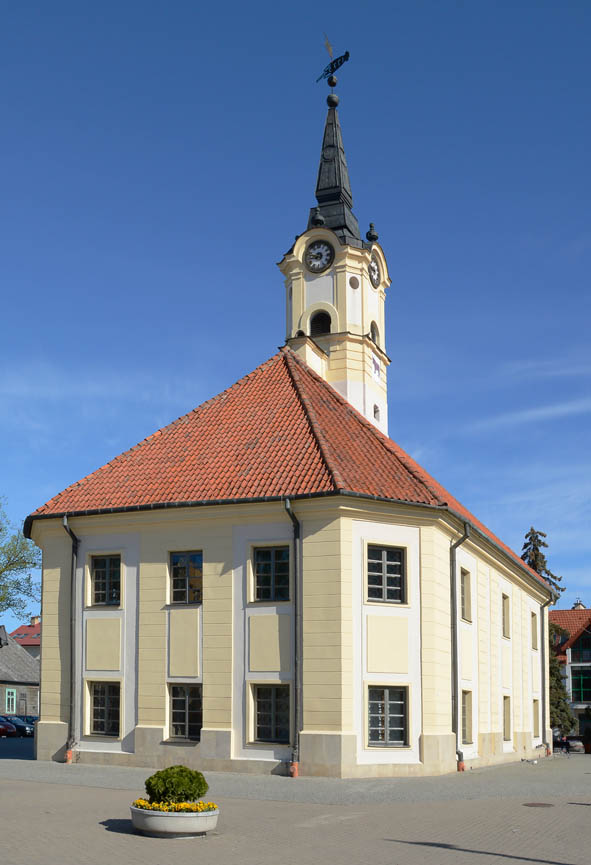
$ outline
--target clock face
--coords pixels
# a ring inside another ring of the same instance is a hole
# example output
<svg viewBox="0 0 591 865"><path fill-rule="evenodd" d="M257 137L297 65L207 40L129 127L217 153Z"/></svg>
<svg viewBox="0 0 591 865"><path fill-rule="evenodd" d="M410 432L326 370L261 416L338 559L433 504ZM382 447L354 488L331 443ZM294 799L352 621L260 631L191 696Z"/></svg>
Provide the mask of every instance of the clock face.
<svg viewBox="0 0 591 865"><path fill-rule="evenodd" d="M327 241L321 240L311 242L306 250L304 258L306 265L311 272L316 273L320 273L327 269L333 262L335 253L333 248Z"/></svg>
<svg viewBox="0 0 591 865"><path fill-rule="evenodd" d="M369 274L372 285L377 288L380 283L381 278L379 265L377 259L373 255L369 264Z"/></svg>

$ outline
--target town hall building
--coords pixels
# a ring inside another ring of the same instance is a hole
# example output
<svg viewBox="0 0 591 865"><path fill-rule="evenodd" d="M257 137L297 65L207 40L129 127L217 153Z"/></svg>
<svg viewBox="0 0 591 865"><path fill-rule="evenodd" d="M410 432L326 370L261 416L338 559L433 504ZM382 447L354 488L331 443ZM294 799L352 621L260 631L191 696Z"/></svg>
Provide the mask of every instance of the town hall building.
<svg viewBox="0 0 591 865"><path fill-rule="evenodd" d="M37 758L63 760L69 751L81 762L158 767L180 763L200 769L345 777L430 775L539 755L548 741L547 608L554 596L546 583L388 436L386 299L390 283L387 261L373 224L363 236L356 220L335 95L330 93L315 197L306 228L278 264L285 280L286 338L281 350L235 384L55 496L26 519L25 532L43 551L41 703L36 742Z"/></svg>

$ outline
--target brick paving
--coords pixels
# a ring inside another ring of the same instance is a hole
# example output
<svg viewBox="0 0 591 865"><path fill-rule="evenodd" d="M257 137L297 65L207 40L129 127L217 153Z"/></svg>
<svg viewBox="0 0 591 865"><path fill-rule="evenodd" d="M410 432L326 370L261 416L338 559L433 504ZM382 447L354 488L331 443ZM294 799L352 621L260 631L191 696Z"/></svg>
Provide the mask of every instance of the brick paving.
<svg viewBox="0 0 591 865"><path fill-rule="evenodd" d="M247 865L362 863L377 865L491 865L495 863L539 863L543 865L588 865L591 855L591 759L583 755L541 761L538 765L520 764L433 779L366 781L344 781L208 774L211 787L207 797L215 799L222 809L217 831L201 839L169 840L146 838L131 833L128 804L139 793L138 782L145 770L83 767L0 759L0 813L2 821L2 861L8 865L99 865L125 863L132 865L183 865L203 860L220 865L239 862ZM527 802L545 802L553 807L524 807Z"/></svg>

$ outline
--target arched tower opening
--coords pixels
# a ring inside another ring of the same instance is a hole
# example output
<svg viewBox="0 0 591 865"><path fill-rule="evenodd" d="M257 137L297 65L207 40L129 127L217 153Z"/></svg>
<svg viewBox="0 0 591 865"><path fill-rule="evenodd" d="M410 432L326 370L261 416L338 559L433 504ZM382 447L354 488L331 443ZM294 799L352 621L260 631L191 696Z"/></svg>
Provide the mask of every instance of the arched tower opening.
<svg viewBox="0 0 591 865"><path fill-rule="evenodd" d="M318 311L311 316L310 321L310 336L313 337L320 336L331 333L331 317L329 313L325 311Z"/></svg>

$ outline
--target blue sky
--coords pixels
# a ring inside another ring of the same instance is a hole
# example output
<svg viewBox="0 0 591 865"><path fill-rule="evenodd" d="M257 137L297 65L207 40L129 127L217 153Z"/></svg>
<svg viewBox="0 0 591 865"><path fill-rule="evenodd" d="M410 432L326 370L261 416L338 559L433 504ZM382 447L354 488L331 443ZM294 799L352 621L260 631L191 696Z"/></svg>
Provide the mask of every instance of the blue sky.
<svg viewBox="0 0 591 865"><path fill-rule="evenodd" d="M548 533L550 566L568 586L560 606L570 606L577 595L590 607L591 501L591 351L589 347L591 236L589 3L507 0L385 2L324 4L155 2L21 2L2 9L1 75L3 189L0 207L0 277L3 315L0 348L0 490L11 518L17 523L48 498L247 373L274 353L284 339L284 287L276 263L304 229L313 197L325 112L326 85L314 83L328 59L323 44L326 30L338 54L350 50L352 59L339 73L340 114L357 216L363 230L374 221L389 262L392 283L386 305L391 435L517 552L530 525Z"/></svg>

